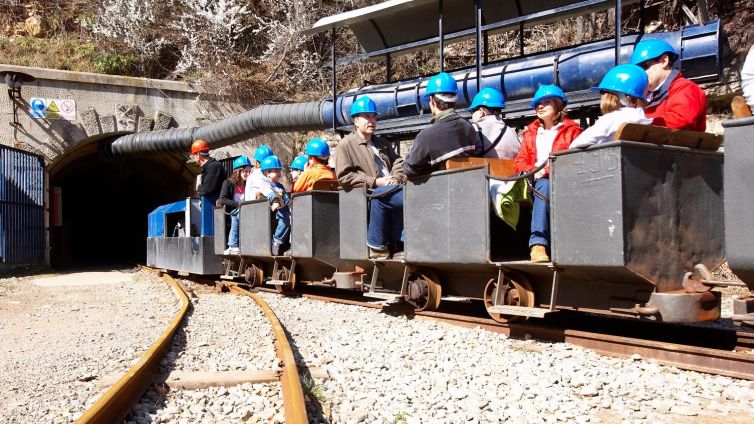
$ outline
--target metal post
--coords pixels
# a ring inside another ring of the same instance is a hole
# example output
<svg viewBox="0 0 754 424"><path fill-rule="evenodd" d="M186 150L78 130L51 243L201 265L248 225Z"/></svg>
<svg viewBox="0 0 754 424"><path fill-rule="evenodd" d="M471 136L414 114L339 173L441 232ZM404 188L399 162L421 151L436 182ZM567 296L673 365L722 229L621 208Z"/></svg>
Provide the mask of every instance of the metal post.
<svg viewBox="0 0 754 424"><path fill-rule="evenodd" d="M551 300L549 310L554 311L557 304L558 291L559 287L559 272L557 268L553 267L553 277L551 295Z"/></svg>
<svg viewBox="0 0 754 424"><path fill-rule="evenodd" d="M523 22L519 24L519 40L520 52L520 56L524 56L524 26Z"/></svg>
<svg viewBox="0 0 754 424"><path fill-rule="evenodd" d="M444 72L444 45L443 22L443 0L439 0L439 16L438 23L439 45L439 65L440 72Z"/></svg>
<svg viewBox="0 0 754 424"><path fill-rule="evenodd" d="M621 38L622 16L622 0L615 0L615 65L620 64Z"/></svg>
<svg viewBox="0 0 754 424"><path fill-rule="evenodd" d="M645 20L645 0L641 0L639 1L640 13L640 18L639 16L640 22L639 21L640 30L640 34L644 34L645 32L646 21Z"/></svg>
<svg viewBox="0 0 754 424"><path fill-rule="evenodd" d="M475 0L475 8L476 46L476 83L477 93L481 88L481 29L482 11L480 5L480 0Z"/></svg>
<svg viewBox="0 0 754 424"><path fill-rule="evenodd" d="M333 106L332 129L335 134L337 126L337 88L336 65L336 30L334 27L331 31L331 44L332 66L332 84Z"/></svg>
<svg viewBox="0 0 754 424"><path fill-rule="evenodd" d="M386 82L391 84L392 80L392 57L390 53L386 54Z"/></svg>
<svg viewBox="0 0 754 424"><path fill-rule="evenodd" d="M483 63L486 64L489 62L489 36L488 32L485 31L483 34Z"/></svg>

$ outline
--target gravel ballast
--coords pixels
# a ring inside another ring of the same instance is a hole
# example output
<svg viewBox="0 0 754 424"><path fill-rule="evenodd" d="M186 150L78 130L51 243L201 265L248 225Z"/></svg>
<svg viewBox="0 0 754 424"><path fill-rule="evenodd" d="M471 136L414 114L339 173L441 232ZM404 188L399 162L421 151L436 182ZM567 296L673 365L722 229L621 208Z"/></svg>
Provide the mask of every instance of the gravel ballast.
<svg viewBox="0 0 754 424"><path fill-rule="evenodd" d="M321 394L319 405L310 405L310 422L355 423L462 423L540 422L711 422L723 419L728 423L754 422L751 406L754 401L754 382L685 371L642 360L637 356L627 359L612 358L566 344L513 339L479 329L464 329L423 319L390 316L376 310L341 304L317 302L302 298L288 298L262 293L290 334L305 366L326 368L332 378L315 382Z"/></svg>
<svg viewBox="0 0 754 424"><path fill-rule="evenodd" d="M0 422L25 423L62 423L74 421L106 391L98 386L98 381L122 374L143 354L168 326L179 306L177 299L166 283L149 272L141 271L135 273L113 272L85 273L39 277L9 278L0 280L0 371Z"/></svg>
<svg viewBox="0 0 754 424"><path fill-rule="evenodd" d="M277 371L281 368L274 349L274 339L269 322L258 305L248 297L225 294L201 293L192 300L192 310L184 323L178 330L172 342L171 350L161 363L161 372L179 371L186 372ZM284 411L280 383L246 383L230 387L211 387L193 390L170 388L157 393L154 389L150 389L133 410L131 422L135 424L158 423L250 422L267 423L284 423Z"/></svg>

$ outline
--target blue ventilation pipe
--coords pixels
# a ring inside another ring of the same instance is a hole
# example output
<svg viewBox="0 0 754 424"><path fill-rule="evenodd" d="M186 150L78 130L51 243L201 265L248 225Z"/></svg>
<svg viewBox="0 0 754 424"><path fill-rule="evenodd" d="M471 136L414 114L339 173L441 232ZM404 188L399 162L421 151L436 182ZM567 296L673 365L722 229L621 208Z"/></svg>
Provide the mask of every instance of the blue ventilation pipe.
<svg viewBox="0 0 754 424"><path fill-rule="evenodd" d="M139 133L120 137L112 142L107 153L116 156L134 153L187 151L193 140L203 139L214 148L232 144L270 132L286 132L328 129L335 113L337 127L351 125L349 111L352 103L359 95L368 95L376 102L381 122L422 115L429 112L429 106L423 96L428 76L389 84L368 86L348 91L337 96L334 108L332 98L313 102L260 106L203 127ZM481 67L481 87L492 87L502 91L506 100L506 113L529 110L528 102L540 84L558 84L568 94L571 107L594 100L596 95L587 89L598 85L602 77L614 64L615 48L613 39L596 42L490 64ZM685 26L680 31L627 36L621 38L621 63L628 63L635 44L642 39L662 39L670 43L681 55L675 65L686 77L698 82L718 80L722 74L721 29L719 20L702 25ZM459 99L456 108L466 108L478 91L475 67L451 73L459 84Z"/></svg>

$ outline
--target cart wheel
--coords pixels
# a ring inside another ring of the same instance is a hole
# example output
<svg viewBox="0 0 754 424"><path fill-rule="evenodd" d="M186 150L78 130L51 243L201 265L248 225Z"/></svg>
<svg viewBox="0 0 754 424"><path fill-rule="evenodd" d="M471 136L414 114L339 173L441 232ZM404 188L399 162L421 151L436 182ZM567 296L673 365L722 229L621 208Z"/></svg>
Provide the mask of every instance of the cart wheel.
<svg viewBox="0 0 754 424"><path fill-rule="evenodd" d="M514 273L509 273L504 276L503 284L500 290L503 290L502 299L504 305L530 307L534 307L534 294L531 285L525 277ZM497 277L489 280L485 287L483 296L485 308L491 308L494 304L495 291L497 287ZM497 322L502 323L512 322L525 319L526 317L493 313L488 313L491 318Z"/></svg>

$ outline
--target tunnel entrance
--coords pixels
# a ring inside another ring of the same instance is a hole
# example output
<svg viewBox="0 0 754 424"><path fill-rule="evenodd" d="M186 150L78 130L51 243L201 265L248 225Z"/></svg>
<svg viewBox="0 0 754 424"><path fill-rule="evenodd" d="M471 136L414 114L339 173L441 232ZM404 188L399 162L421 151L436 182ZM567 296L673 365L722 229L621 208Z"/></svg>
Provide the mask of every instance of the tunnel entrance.
<svg viewBox="0 0 754 424"><path fill-rule="evenodd" d="M146 262L147 216L155 207L181 199L191 194L198 167L186 164L186 158L180 154L162 153L133 158L106 159L99 152L99 145L108 141L108 139L83 142L48 167L50 194L50 241L51 249L50 262L53 267L80 267L110 265L133 265Z"/></svg>

